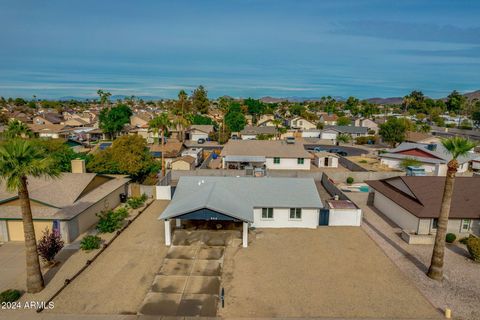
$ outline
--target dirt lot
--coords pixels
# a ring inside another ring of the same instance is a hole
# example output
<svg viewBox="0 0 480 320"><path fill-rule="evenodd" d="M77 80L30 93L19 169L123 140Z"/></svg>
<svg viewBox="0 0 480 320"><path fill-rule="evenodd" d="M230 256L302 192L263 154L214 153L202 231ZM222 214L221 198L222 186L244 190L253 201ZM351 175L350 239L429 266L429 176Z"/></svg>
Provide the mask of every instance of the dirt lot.
<svg viewBox="0 0 480 320"><path fill-rule="evenodd" d="M136 313L138 308L149 289L156 273L169 249L164 244L164 224L156 219L168 203L168 201L155 201L125 232L121 234L89 268L76 279L54 300L55 304L55 310L45 312L86 314L129 313Z"/></svg>
<svg viewBox="0 0 480 320"><path fill-rule="evenodd" d="M396 170L392 169L385 165L382 165L378 159L370 157L356 156L348 156L347 159L370 171L387 172L395 171Z"/></svg>
<svg viewBox="0 0 480 320"><path fill-rule="evenodd" d="M219 316L230 317L332 317L416 318L421 319L438 318L439 314L411 283L384 254L381 250L365 233L361 228L349 227L332 227L313 230L299 229L265 229L257 230L256 239L250 243L248 248L227 248L225 257L222 284L225 289L225 308L219 311Z"/></svg>

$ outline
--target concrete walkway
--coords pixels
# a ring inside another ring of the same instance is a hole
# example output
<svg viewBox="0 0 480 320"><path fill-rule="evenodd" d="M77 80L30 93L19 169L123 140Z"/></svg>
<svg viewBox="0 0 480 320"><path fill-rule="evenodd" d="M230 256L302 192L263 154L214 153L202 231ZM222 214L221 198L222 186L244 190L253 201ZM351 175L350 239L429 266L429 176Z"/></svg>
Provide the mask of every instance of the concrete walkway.
<svg viewBox="0 0 480 320"><path fill-rule="evenodd" d="M24 289L26 280L25 272L26 268L25 247L24 242L8 242L0 245L0 268L1 272L0 279L0 292L9 289Z"/></svg>

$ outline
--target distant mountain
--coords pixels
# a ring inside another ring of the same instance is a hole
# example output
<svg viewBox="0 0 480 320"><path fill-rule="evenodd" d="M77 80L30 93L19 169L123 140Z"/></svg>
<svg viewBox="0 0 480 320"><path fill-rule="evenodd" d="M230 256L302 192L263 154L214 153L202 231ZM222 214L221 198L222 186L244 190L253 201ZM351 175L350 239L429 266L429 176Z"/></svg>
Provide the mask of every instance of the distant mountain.
<svg viewBox="0 0 480 320"><path fill-rule="evenodd" d="M396 97L384 98L377 97L373 98L365 99L367 102L375 104L389 105L392 104L401 104L403 100L403 98L401 97Z"/></svg>
<svg viewBox="0 0 480 320"><path fill-rule="evenodd" d="M478 91L474 91L469 93L465 93L464 96L465 96L470 100L476 99L480 99L480 90L476 90Z"/></svg>
<svg viewBox="0 0 480 320"><path fill-rule="evenodd" d="M295 96L278 98L269 96L268 96L258 99L261 101L265 103L278 103L284 101L295 102L316 101L321 101L321 97L301 97ZM338 101L342 101L346 99L340 96L335 96L331 98L333 98Z"/></svg>
<svg viewBox="0 0 480 320"><path fill-rule="evenodd" d="M67 96L63 96L65 97L61 97L57 100L64 101L68 101L72 100L83 101L89 100L91 101L100 99L97 97L99 96L87 97ZM136 99L141 99L145 101L160 100L164 98L157 96L135 96ZM125 98L129 98L132 96L126 95L113 95L110 97L110 101L124 100Z"/></svg>

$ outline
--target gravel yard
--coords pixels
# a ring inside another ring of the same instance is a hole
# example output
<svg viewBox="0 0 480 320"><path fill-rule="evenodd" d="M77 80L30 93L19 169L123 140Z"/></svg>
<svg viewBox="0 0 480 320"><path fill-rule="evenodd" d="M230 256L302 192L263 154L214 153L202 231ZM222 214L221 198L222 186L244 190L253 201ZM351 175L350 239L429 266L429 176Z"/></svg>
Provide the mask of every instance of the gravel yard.
<svg viewBox="0 0 480 320"><path fill-rule="evenodd" d="M381 250L365 233L361 228L351 227L326 227L317 229L256 229L248 248L227 248L224 263L224 271L222 277L222 285L225 289L225 308L219 310L219 315L225 317L306 317L413 318L422 319L439 318L439 314L414 286L384 254Z"/></svg>
<svg viewBox="0 0 480 320"><path fill-rule="evenodd" d="M360 206L364 213L364 219L363 228L395 263L415 284L426 297L438 308L442 311L446 308L451 308L454 319L467 319L476 320L480 319L480 266L468 258L468 253L463 245L447 245L445 256L444 274L445 278L441 283L430 279L425 274L429 267L433 245L408 245L399 237L400 229L376 210L366 205L367 194L357 193L349 193L348 196Z"/></svg>

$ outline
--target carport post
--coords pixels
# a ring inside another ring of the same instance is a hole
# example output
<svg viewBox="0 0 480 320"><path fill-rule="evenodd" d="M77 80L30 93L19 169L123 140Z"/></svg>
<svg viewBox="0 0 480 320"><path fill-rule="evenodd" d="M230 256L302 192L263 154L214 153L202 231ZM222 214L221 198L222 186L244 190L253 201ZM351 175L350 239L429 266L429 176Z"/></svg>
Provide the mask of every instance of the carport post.
<svg viewBox="0 0 480 320"><path fill-rule="evenodd" d="M165 244L166 246L170 246L171 244L171 230L170 219L166 219L164 222L165 228Z"/></svg>
<svg viewBox="0 0 480 320"><path fill-rule="evenodd" d="M246 248L247 246L248 248L248 222L243 222L243 233L242 242L242 246Z"/></svg>

